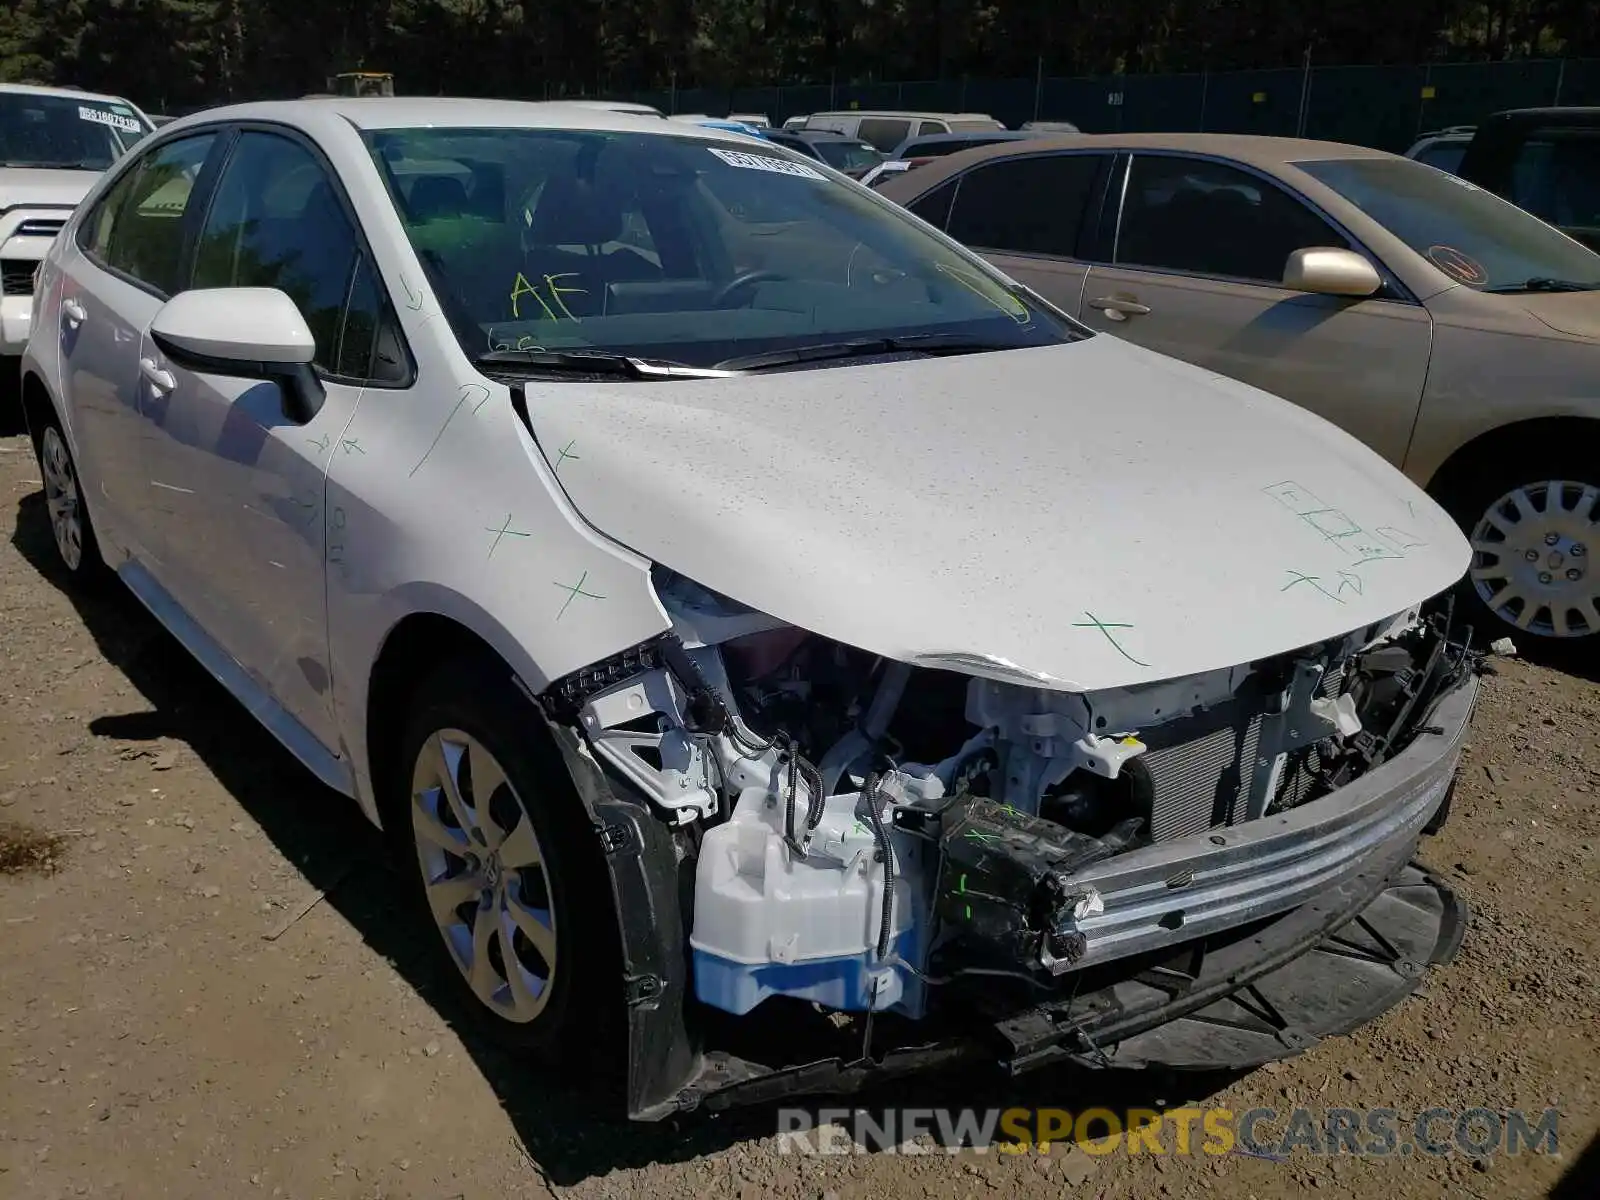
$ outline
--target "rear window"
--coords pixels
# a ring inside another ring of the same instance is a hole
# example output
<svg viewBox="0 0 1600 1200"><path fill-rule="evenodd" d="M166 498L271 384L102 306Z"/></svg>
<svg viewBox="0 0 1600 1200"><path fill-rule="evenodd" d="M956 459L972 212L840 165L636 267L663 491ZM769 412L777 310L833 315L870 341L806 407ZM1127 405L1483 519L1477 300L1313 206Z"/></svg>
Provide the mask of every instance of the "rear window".
<svg viewBox="0 0 1600 1200"><path fill-rule="evenodd" d="M128 149L152 130L128 104L69 95L0 92L0 167L102 170L112 165Z"/></svg>
<svg viewBox="0 0 1600 1200"><path fill-rule="evenodd" d="M1004 130L1004 125L995 119L982 119L980 120L953 120L948 123L950 132L964 132L994 130Z"/></svg>
<svg viewBox="0 0 1600 1200"><path fill-rule="evenodd" d="M857 132L860 138L886 153L898 146L908 136L911 122L905 119L865 118L860 121Z"/></svg>
<svg viewBox="0 0 1600 1200"><path fill-rule="evenodd" d="M948 138L910 143L903 152L904 157L940 157L966 150L989 145L1010 139L994 137L972 136L974 137Z"/></svg>
<svg viewBox="0 0 1600 1200"><path fill-rule="evenodd" d="M1520 149L1512 171L1512 202L1557 226L1589 228L1600 226L1600 129L1576 128L1538 130Z"/></svg>
<svg viewBox="0 0 1600 1200"><path fill-rule="evenodd" d="M1462 142L1437 142L1426 147L1415 155L1414 160L1451 174L1457 174L1468 143Z"/></svg>

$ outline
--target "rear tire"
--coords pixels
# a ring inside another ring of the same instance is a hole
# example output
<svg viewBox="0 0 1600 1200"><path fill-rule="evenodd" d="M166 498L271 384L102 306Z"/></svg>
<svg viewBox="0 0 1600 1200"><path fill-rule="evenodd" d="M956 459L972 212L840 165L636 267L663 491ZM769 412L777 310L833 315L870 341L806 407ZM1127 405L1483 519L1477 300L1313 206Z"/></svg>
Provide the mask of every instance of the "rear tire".
<svg viewBox="0 0 1600 1200"><path fill-rule="evenodd" d="M383 820L394 844L411 905L436 951L446 982L493 1039L557 1067L583 1062L591 1076L610 1045L622 998L619 939L605 860L563 763L542 727L542 717L513 684L504 666L453 659L420 680L384 804Z"/></svg>
<svg viewBox="0 0 1600 1200"><path fill-rule="evenodd" d="M83 497L83 488L66 437L58 419L52 415L43 422L34 442L58 562L74 581L86 586L99 583L107 572Z"/></svg>
<svg viewBox="0 0 1600 1200"><path fill-rule="evenodd" d="M1450 492L1440 498L1474 546L1471 565L1460 589L1467 613L1482 643L1509 636L1521 652L1535 658L1588 660L1600 654L1600 517L1600 459L1583 447L1549 447L1537 455L1520 455L1508 462L1482 464L1476 471L1464 472Z"/></svg>

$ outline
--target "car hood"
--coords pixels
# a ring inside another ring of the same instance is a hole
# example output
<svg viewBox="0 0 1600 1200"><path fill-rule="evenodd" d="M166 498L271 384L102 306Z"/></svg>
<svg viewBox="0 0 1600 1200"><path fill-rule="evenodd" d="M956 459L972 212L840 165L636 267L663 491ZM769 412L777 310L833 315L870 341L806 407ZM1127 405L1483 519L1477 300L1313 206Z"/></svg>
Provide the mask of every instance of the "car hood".
<svg viewBox="0 0 1600 1200"><path fill-rule="evenodd" d="M1370 450L1319 418L1257 390L1104 335L1063 346L668 383L530 384L525 394L534 436L575 506L599 531L678 573L791 624L897 660L1035 680L1054 689L1092 690L1196 673L1281 653L1385 619L1453 585L1471 555L1455 525L1424 493Z"/></svg>
<svg viewBox="0 0 1600 1200"><path fill-rule="evenodd" d="M1600 340L1600 292L1568 292L1517 296L1518 300L1537 320L1558 332L1587 339Z"/></svg>
<svg viewBox="0 0 1600 1200"><path fill-rule="evenodd" d="M78 205L101 174L96 171L0 167L0 209L33 206Z"/></svg>

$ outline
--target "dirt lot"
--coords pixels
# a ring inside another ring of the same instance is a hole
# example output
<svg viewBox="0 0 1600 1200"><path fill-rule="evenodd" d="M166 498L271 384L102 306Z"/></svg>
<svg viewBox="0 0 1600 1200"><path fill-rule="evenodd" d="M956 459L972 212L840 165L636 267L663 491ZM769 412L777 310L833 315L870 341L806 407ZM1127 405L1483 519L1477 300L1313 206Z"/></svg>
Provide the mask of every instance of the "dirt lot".
<svg viewBox="0 0 1600 1200"><path fill-rule="evenodd" d="M1207 1102L1240 1111L1255 1106L1561 1109L1561 1157L1402 1159L1092 1156L1078 1149L1043 1155L778 1157L771 1109L645 1128L604 1121L590 1099L551 1088L479 1042L430 984L416 931L396 922L378 838L350 804L318 787L126 596L86 599L63 590L53 570L37 470L23 438L0 438L0 835L10 847L0 899L0 1196L31 1200L60 1196L448 1197L567 1195L582 1197L953 1197L1003 1192L1094 1197L1299 1196L1542 1196L1563 1176L1591 1196L1600 1183L1578 1159L1600 1125L1600 1024L1595 985L1600 937L1600 685L1510 660L1488 681L1451 823L1424 847L1425 860L1470 899L1475 915L1460 959L1428 976L1419 995L1356 1036L1240 1078L1178 1080L1062 1072L1010 1087L987 1076L908 1087L863 1103L1050 1105Z"/></svg>

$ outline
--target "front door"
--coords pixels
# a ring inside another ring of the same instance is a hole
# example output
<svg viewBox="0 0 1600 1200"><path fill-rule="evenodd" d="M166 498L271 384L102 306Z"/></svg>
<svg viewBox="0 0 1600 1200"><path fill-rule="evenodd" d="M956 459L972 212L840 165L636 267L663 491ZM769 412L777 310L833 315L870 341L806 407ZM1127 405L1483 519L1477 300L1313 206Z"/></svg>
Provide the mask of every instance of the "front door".
<svg viewBox="0 0 1600 1200"><path fill-rule="evenodd" d="M327 394L320 410L304 425L288 417L277 384L191 372L165 358L146 332L142 352L159 376L165 398L152 420L152 469L177 490L166 541L177 561L175 597L264 690L328 750L338 753L326 628L325 571L330 517L324 510L326 475L335 458L365 452L345 434L364 389L380 298L373 276L329 167L307 144L287 135L246 129L225 162L193 254L192 287L276 287L293 298L316 338L315 366Z"/></svg>
<svg viewBox="0 0 1600 1200"><path fill-rule="evenodd" d="M1302 406L1341 426L1398 466L1404 459L1426 379L1433 329L1426 309L1390 290L1365 300L1289 291L1280 284L1290 252L1303 247L1330 246L1361 250L1302 201L1261 176L1214 160L1138 153L1132 158L1109 265L1095 265L1086 275L1081 317L1090 326L1261 388Z"/></svg>

